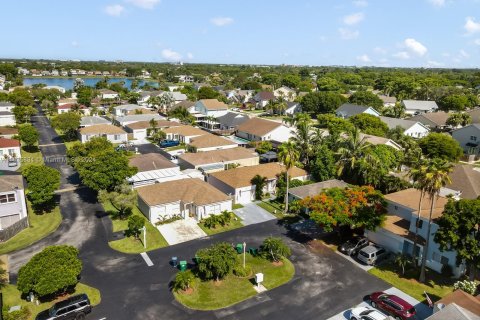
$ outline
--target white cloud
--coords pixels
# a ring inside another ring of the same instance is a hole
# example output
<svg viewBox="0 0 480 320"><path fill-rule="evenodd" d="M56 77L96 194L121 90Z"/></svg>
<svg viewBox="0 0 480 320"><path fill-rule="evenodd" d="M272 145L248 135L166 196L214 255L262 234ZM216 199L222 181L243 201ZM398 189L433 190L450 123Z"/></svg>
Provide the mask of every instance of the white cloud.
<svg viewBox="0 0 480 320"><path fill-rule="evenodd" d="M443 7L445 5L446 1L447 0L429 0L427 1L433 5L433 6L438 7Z"/></svg>
<svg viewBox="0 0 480 320"><path fill-rule="evenodd" d="M371 62L371 60L367 54L362 54L364 55L357 56L357 60L361 62L366 63Z"/></svg>
<svg viewBox="0 0 480 320"><path fill-rule="evenodd" d="M427 53L428 49L422 44L416 40L412 38L407 38L406 40L405 38L404 44L407 49L413 53L419 56L423 56Z"/></svg>
<svg viewBox="0 0 480 320"><path fill-rule="evenodd" d="M364 20L365 16L362 12L359 12L355 13L345 16L343 19L344 24L349 25L354 25Z"/></svg>
<svg viewBox="0 0 480 320"><path fill-rule="evenodd" d="M459 52L459 56L462 58L469 58L470 56L471 55L464 50L462 48Z"/></svg>
<svg viewBox="0 0 480 320"><path fill-rule="evenodd" d="M74 39L71 43L71 46L76 47L80 46L79 45L79 43L75 40Z"/></svg>
<svg viewBox="0 0 480 320"><path fill-rule="evenodd" d="M210 20L211 23L217 26L225 26L233 23L234 22L233 18L227 17L215 17Z"/></svg>
<svg viewBox="0 0 480 320"><path fill-rule="evenodd" d="M116 4L112 5L110 5L105 7L105 13L111 16L118 16L122 15L125 11L125 9L122 5Z"/></svg>
<svg viewBox="0 0 480 320"><path fill-rule="evenodd" d="M357 0L353 1L353 4L357 7L366 7L368 6L368 2L365 0Z"/></svg>
<svg viewBox="0 0 480 320"><path fill-rule="evenodd" d="M156 5L160 3L160 0L126 0L127 3L130 3L135 6L145 9L153 9Z"/></svg>
<svg viewBox="0 0 480 320"><path fill-rule="evenodd" d="M180 61L182 58L181 54L177 52L170 49L163 49L161 53L163 58L169 61Z"/></svg>
<svg viewBox="0 0 480 320"><path fill-rule="evenodd" d="M374 52L378 54L385 55L387 52L388 51L384 48L380 47L375 47L373 50Z"/></svg>
<svg viewBox="0 0 480 320"><path fill-rule="evenodd" d="M466 20L466 24L465 22L464 29L466 30L467 34L472 34L480 32L480 22L476 22L474 17L467 17Z"/></svg>
<svg viewBox="0 0 480 320"><path fill-rule="evenodd" d="M400 59L405 60L409 59L410 57L409 53L405 51L401 51L399 52L398 52L394 54L393 53L393 57Z"/></svg>
<svg viewBox="0 0 480 320"><path fill-rule="evenodd" d="M193 59L194 57L194 55L190 52L187 53L187 58L189 59Z"/></svg>
<svg viewBox="0 0 480 320"><path fill-rule="evenodd" d="M475 39L473 42L475 45L479 45L480 47L480 37L479 39Z"/></svg>
<svg viewBox="0 0 480 320"><path fill-rule="evenodd" d="M427 62L427 67L443 67L444 65L445 64L437 61L431 60L430 60L428 61Z"/></svg>
<svg viewBox="0 0 480 320"><path fill-rule="evenodd" d="M339 28L338 31L342 39L347 40L355 39L358 38L359 34L359 31L357 30L351 30L347 28Z"/></svg>

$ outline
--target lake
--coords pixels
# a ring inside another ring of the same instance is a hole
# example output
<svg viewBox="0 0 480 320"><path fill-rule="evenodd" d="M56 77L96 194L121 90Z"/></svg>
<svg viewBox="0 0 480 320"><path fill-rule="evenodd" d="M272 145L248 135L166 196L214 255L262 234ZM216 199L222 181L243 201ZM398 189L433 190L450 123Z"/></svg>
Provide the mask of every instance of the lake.
<svg viewBox="0 0 480 320"><path fill-rule="evenodd" d="M36 77L29 77L23 79L23 85L30 86L36 84L44 84L48 86L60 86L68 90L73 89L75 78L58 78ZM130 89L133 79L127 78L108 78L109 83L112 83L124 81L127 88ZM94 87L97 82L103 80L103 77L93 78L82 78L86 86ZM147 83L153 86L158 88L158 82L152 81L139 80L139 87Z"/></svg>

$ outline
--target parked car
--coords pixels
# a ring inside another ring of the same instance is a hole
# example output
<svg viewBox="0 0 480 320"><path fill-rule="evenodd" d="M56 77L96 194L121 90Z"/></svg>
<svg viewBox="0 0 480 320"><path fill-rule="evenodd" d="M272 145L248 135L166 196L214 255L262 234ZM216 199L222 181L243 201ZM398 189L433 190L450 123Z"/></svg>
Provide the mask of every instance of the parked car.
<svg viewBox="0 0 480 320"><path fill-rule="evenodd" d="M366 307L356 307L358 308L353 308L350 313L350 320L387 320L387 317L383 314L379 312L379 311L372 308Z"/></svg>
<svg viewBox="0 0 480 320"><path fill-rule="evenodd" d="M38 314L35 319L38 320L81 320L85 319L86 314L90 313L92 308L88 296L85 294L79 294L71 297L67 299L56 303L49 309L43 311Z"/></svg>
<svg viewBox="0 0 480 320"><path fill-rule="evenodd" d="M179 141L175 140L162 140L159 145L162 148L178 146L179 145Z"/></svg>
<svg viewBox="0 0 480 320"><path fill-rule="evenodd" d="M379 246L375 245L368 245L360 250L358 253L357 258L362 262L368 265L374 265L384 259L388 256L388 252L383 248Z"/></svg>
<svg viewBox="0 0 480 320"><path fill-rule="evenodd" d="M409 303L401 298L397 296L388 294L383 292L375 292L370 295L370 299L372 307L377 308L384 311L392 316L397 320L408 320L415 319L416 311L414 307Z"/></svg>
<svg viewBox="0 0 480 320"><path fill-rule="evenodd" d="M360 249L367 247L369 243L368 239L362 236L356 236L339 246L339 251L347 255L352 256L356 256Z"/></svg>

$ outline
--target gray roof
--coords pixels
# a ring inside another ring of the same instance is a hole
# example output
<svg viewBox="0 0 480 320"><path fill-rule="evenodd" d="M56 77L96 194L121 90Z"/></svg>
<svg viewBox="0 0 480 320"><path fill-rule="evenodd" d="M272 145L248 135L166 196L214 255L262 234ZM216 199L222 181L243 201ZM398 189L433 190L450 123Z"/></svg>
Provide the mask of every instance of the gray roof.
<svg viewBox="0 0 480 320"><path fill-rule="evenodd" d="M393 129L399 126L405 130L409 129L410 128L420 122L413 121L411 120L401 119L389 117L380 116L379 118L385 123L386 123L389 129Z"/></svg>
<svg viewBox="0 0 480 320"><path fill-rule="evenodd" d="M402 102L405 107L406 110L415 110L428 111L438 109L438 106L435 101L431 101L413 100L403 100Z"/></svg>
<svg viewBox="0 0 480 320"><path fill-rule="evenodd" d="M114 109L119 110L130 110L143 109L143 107L136 104L124 104L122 105L121 105L114 107Z"/></svg>
<svg viewBox="0 0 480 320"><path fill-rule="evenodd" d="M243 123L249 119L250 118L246 115L242 114L233 112L227 112L226 114L219 117L217 117L217 121L222 125L228 127L235 127Z"/></svg>
<svg viewBox="0 0 480 320"><path fill-rule="evenodd" d="M146 121L150 121L153 117L153 119L158 120L164 119L164 117L163 117L158 114L140 114L136 115L129 115L118 117L117 116L116 121L120 123L129 122Z"/></svg>
<svg viewBox="0 0 480 320"><path fill-rule="evenodd" d="M0 107L13 107L14 105L14 104L7 101L0 101Z"/></svg>
<svg viewBox="0 0 480 320"><path fill-rule="evenodd" d="M371 109L377 111L371 107L367 106L363 106L352 104L346 103L337 108L336 113L345 117L351 117L360 114L364 113L366 110Z"/></svg>
<svg viewBox="0 0 480 320"><path fill-rule="evenodd" d="M468 113L472 118L472 122L475 123L480 123L480 108L476 108L471 110L470 110L465 113Z"/></svg>
<svg viewBox="0 0 480 320"><path fill-rule="evenodd" d="M328 180L321 182L310 184L289 189L289 193L298 198L303 199L309 196L314 196L320 194L323 190L336 187L340 188L344 188L349 185L341 180L333 179L332 180Z"/></svg>
<svg viewBox="0 0 480 320"><path fill-rule="evenodd" d="M187 96L184 94L180 92L174 91L172 92L167 92L177 101L183 101L187 100Z"/></svg>
<svg viewBox="0 0 480 320"><path fill-rule="evenodd" d="M452 303L425 319L427 320L480 320L480 316L473 313L461 307L454 303Z"/></svg>
<svg viewBox="0 0 480 320"><path fill-rule="evenodd" d="M96 116L86 116L81 118L81 122L80 124L81 126L85 126L101 124L108 124L112 122L102 117Z"/></svg>

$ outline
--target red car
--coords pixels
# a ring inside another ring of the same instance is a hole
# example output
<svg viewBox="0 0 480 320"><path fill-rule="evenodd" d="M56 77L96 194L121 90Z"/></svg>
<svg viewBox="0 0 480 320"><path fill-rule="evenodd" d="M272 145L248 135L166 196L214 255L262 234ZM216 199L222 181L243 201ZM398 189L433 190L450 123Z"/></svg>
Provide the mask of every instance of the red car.
<svg viewBox="0 0 480 320"><path fill-rule="evenodd" d="M412 305L397 296L388 294L383 292L375 292L370 295L370 298L372 307L377 308L393 316L397 320L410 320L415 319L416 310Z"/></svg>

